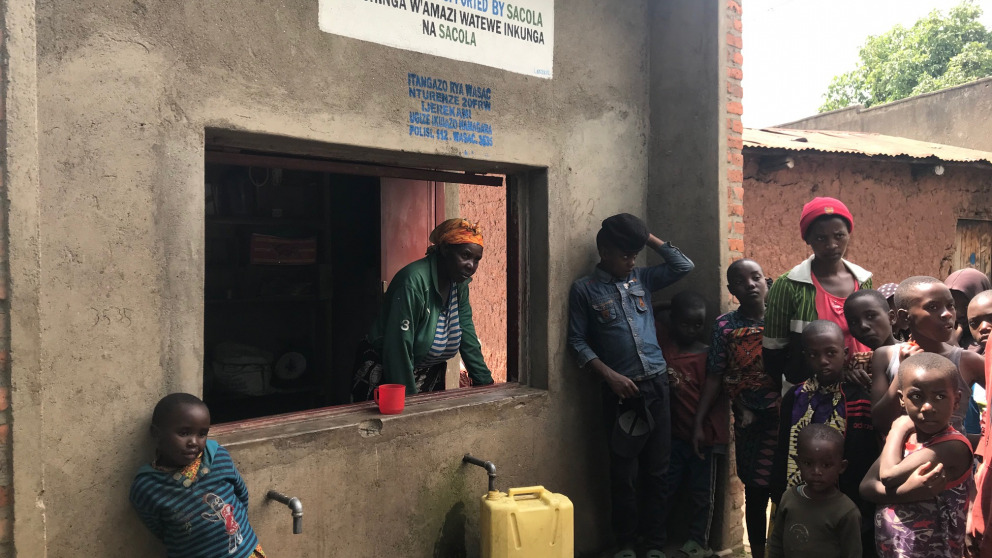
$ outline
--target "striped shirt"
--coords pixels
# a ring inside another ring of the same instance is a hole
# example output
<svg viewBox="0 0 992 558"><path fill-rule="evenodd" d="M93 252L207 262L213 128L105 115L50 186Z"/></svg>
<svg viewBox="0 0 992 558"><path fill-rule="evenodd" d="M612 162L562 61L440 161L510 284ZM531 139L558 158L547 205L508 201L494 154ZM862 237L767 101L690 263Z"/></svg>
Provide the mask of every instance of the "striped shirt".
<svg viewBox="0 0 992 558"><path fill-rule="evenodd" d="M142 521L165 545L169 558L249 558L259 544L247 518L248 491L227 450L212 440L208 440L204 451L199 475L188 487L183 484L185 478L173 472L159 470L147 465L142 466L137 473L131 487L130 500Z"/></svg>
<svg viewBox="0 0 992 558"><path fill-rule="evenodd" d="M433 342L423 362L417 363L415 368L426 368L446 361L458 354L461 343L462 333L459 316L459 299L457 290L453 284L450 291L447 311L441 311L435 330Z"/></svg>
<svg viewBox="0 0 992 558"><path fill-rule="evenodd" d="M780 277L774 283L768 294L763 343L764 349L783 349L789 344L789 333L801 334L806 325L818 318L816 307L816 289L813 283L811 266L813 255ZM871 272L843 259L846 267L854 276L859 285L859 289L870 289L872 285Z"/></svg>

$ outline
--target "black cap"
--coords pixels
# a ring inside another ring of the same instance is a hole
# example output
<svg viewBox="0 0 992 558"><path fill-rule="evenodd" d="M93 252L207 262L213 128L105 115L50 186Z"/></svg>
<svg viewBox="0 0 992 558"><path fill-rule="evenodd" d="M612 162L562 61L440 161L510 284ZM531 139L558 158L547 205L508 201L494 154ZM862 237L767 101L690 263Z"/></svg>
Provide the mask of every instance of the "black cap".
<svg viewBox="0 0 992 558"><path fill-rule="evenodd" d="M605 219L602 223L602 227L597 237L598 241L605 241L620 250L626 252L637 252L644 248L649 236L648 228L644 221L637 217L628 213L621 213Z"/></svg>

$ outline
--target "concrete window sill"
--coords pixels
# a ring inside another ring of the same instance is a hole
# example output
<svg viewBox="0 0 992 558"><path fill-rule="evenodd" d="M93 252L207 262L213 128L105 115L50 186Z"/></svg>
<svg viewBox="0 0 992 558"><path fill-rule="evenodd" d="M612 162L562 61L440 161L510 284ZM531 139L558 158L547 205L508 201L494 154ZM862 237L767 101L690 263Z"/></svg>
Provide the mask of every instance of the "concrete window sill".
<svg viewBox="0 0 992 558"><path fill-rule="evenodd" d="M513 383L491 386L460 389L412 396L407 398L404 411L397 415L380 414L375 402L365 402L215 425L211 429L211 437L227 447L355 428L387 428L390 424L402 427L404 422L415 422L427 418L440 418L447 414L456 414L472 408L489 407L523 406L532 400L543 400L547 398L547 391Z"/></svg>

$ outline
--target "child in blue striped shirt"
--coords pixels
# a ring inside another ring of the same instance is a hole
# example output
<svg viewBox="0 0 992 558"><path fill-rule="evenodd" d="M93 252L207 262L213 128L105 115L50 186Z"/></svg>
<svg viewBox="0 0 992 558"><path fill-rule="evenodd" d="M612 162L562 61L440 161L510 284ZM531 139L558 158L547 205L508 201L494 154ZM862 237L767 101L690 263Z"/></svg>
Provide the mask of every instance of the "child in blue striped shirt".
<svg viewBox="0 0 992 558"><path fill-rule="evenodd" d="M156 442L156 460L139 468L131 486L130 500L141 519L157 538L164 542L168 558L265 558L264 553L247 519L248 491L228 452L213 440L207 440L210 424L209 410L199 398L185 393L173 393L160 400L153 412L151 434Z"/></svg>

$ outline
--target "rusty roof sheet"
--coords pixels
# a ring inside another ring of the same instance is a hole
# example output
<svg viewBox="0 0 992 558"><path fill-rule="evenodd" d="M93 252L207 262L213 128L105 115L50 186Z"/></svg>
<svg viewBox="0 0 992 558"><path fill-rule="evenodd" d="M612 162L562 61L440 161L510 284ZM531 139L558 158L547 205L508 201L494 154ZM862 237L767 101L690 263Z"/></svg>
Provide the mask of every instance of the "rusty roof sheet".
<svg viewBox="0 0 992 558"><path fill-rule="evenodd" d="M776 128L751 129L746 127L743 131L743 144L745 148L754 148L775 150L810 151L857 154L872 157L880 156L938 160L948 162L966 162L992 164L992 153L988 152L874 133Z"/></svg>

